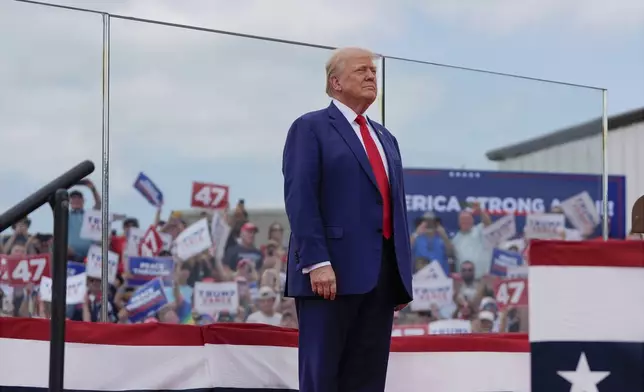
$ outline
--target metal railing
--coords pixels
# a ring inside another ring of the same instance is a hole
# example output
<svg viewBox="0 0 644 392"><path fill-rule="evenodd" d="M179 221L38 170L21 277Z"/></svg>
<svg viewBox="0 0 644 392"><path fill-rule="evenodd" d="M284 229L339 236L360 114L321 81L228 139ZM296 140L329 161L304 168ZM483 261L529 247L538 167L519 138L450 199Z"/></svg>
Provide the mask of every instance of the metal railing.
<svg viewBox="0 0 644 392"><path fill-rule="evenodd" d="M62 392L64 381L65 322L66 310L67 261L68 243L69 199L68 189L75 185L81 180L95 171L95 164L87 159L77 165L21 201L0 215L0 232L10 227L38 208L45 204L49 204L53 212L53 245L51 270L52 280L52 302L50 330L49 385L49 390L53 392Z"/></svg>

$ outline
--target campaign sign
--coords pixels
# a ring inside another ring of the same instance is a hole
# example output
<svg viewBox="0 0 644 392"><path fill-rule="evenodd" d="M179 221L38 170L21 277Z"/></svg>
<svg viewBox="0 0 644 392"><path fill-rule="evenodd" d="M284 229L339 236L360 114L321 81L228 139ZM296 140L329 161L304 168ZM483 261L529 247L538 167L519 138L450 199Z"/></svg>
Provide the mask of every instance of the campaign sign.
<svg viewBox="0 0 644 392"><path fill-rule="evenodd" d="M516 278L514 279L506 279L497 281L494 288L495 296L499 310L502 310L510 306L528 306L528 280L524 278Z"/></svg>
<svg viewBox="0 0 644 392"><path fill-rule="evenodd" d="M127 243L125 253L125 255L129 257L140 256L139 251L139 246L145 234L145 230L138 228L131 228L127 234Z"/></svg>
<svg viewBox="0 0 644 392"><path fill-rule="evenodd" d="M524 263L521 254L515 252L498 249L494 249L492 255L491 265L490 270L490 274L493 275L503 277L507 276L508 268L520 266Z"/></svg>
<svg viewBox="0 0 644 392"><path fill-rule="evenodd" d="M529 266L525 265L520 265L522 266L511 267L507 267L507 273L506 278L508 279L521 278L527 279L529 274Z"/></svg>
<svg viewBox="0 0 644 392"><path fill-rule="evenodd" d="M428 326L420 324L421 325L397 325L392 328L392 337L418 336L423 336L428 334Z"/></svg>
<svg viewBox="0 0 644 392"><path fill-rule="evenodd" d="M525 215L537 213L546 213L566 199L586 191L589 195L597 211L601 212L602 191L600 175L589 175L539 172L478 171L466 171L458 169L404 169L404 180L409 224L413 225L414 220L430 210L442 221L443 226L448 232L455 233L458 229L458 214L471 203L476 202L494 218L510 214L516 215L516 226L519 236L525 225ZM626 193L624 176L608 176L608 202L610 221L610 238L624 238L626 233ZM593 234L601 235L598 227Z"/></svg>
<svg viewBox="0 0 644 392"><path fill-rule="evenodd" d="M565 200L561 204L562 209L573 226L583 233L592 233L594 230L601 222L599 214L594 208L592 200L588 192L583 192Z"/></svg>
<svg viewBox="0 0 644 392"><path fill-rule="evenodd" d="M203 218L188 227L178 235L175 241L177 256L182 260L186 260L208 249L212 246L212 240L209 231L208 223L206 218Z"/></svg>
<svg viewBox="0 0 644 392"><path fill-rule="evenodd" d="M156 278L160 278L165 285L172 285L174 268L174 260L170 257L131 257L129 260L129 275L127 282L129 286L141 286Z"/></svg>
<svg viewBox="0 0 644 392"><path fill-rule="evenodd" d="M102 212L99 210L85 210L83 214L83 219L80 232L80 237L84 239L95 241L100 241L102 233Z"/></svg>
<svg viewBox="0 0 644 392"><path fill-rule="evenodd" d="M258 299L259 297L258 290L259 292L258 283L255 281L248 283L248 290L250 294L250 296L253 301Z"/></svg>
<svg viewBox="0 0 644 392"><path fill-rule="evenodd" d="M565 215L552 213L547 213L543 214L538 214L528 215L526 218L526 224L524 230L525 237L531 239L563 239L565 232Z"/></svg>
<svg viewBox="0 0 644 392"><path fill-rule="evenodd" d="M91 245L88 251L86 268L87 276L92 278L101 279L102 275L102 248L97 245ZM108 250L108 282L114 282L118 269L119 257L117 253Z"/></svg>
<svg viewBox="0 0 644 392"><path fill-rule="evenodd" d="M158 256L161 251L164 250L164 243L162 238L153 225L151 225L145 233L139 245L139 255L145 257L153 257Z"/></svg>
<svg viewBox="0 0 644 392"><path fill-rule="evenodd" d="M581 231L577 229L565 229L564 234L564 238L562 238L566 241L580 241L584 240L583 235ZM588 232L590 231L585 231Z"/></svg>
<svg viewBox="0 0 644 392"><path fill-rule="evenodd" d="M85 264L77 262L69 261L67 263L67 276L74 276L86 272L86 268Z"/></svg>
<svg viewBox="0 0 644 392"><path fill-rule="evenodd" d="M67 277L66 302L67 305L74 305L83 303L87 288L87 279L85 273ZM40 297L42 301L51 302L52 300L52 288L53 283L51 278L47 277L42 277L39 288Z"/></svg>
<svg viewBox="0 0 644 392"><path fill-rule="evenodd" d="M494 248L505 241L509 240L517 234L515 215L507 215L498 219L488 226L484 228L482 233L484 244L489 248Z"/></svg>
<svg viewBox="0 0 644 392"><path fill-rule="evenodd" d="M463 334L467 334L472 332L471 321L467 320L455 319L446 319L442 320L439 320L429 323L429 335L444 335Z"/></svg>
<svg viewBox="0 0 644 392"><path fill-rule="evenodd" d="M454 294L453 287L453 281L450 277L446 279L433 280L422 280L418 281L414 280L412 284L413 288L413 300L411 304L411 311L426 311L431 310L433 304L440 308L451 303L452 303Z"/></svg>
<svg viewBox="0 0 644 392"><path fill-rule="evenodd" d="M444 280L448 278L443 269L438 261L434 260L416 272L413 276L413 281L438 280Z"/></svg>
<svg viewBox="0 0 644 392"><path fill-rule="evenodd" d="M228 204L229 187L227 186L215 184L198 182L193 182L191 196L191 207L211 209L218 209L225 208Z"/></svg>
<svg viewBox="0 0 644 392"><path fill-rule="evenodd" d="M212 315L218 312L225 311L232 313L236 313L239 306L239 299L238 284L235 282L196 282L194 289L194 308L200 313Z"/></svg>
<svg viewBox="0 0 644 392"><path fill-rule="evenodd" d="M139 191L144 198L152 205L157 207L163 205L163 194L157 186L151 181L149 177L142 172L140 172L134 183L134 188Z"/></svg>
<svg viewBox="0 0 644 392"><path fill-rule="evenodd" d="M231 228L226 221L224 215L219 211L215 211L212 218L211 225L211 235L212 243L215 249L215 256L219 259L223 259L224 255L225 247L231 231Z"/></svg>
<svg viewBox="0 0 644 392"><path fill-rule="evenodd" d="M42 277L46 277L50 276L50 256L47 254L41 254L37 255L28 255L16 256L0 255L0 282L12 285L24 285L28 283L39 283Z"/></svg>
<svg viewBox="0 0 644 392"><path fill-rule="evenodd" d="M152 316L168 303L164 293L164 287L161 279L157 278L148 282L136 290L125 307L128 313L129 320L134 323L142 321L146 318Z"/></svg>

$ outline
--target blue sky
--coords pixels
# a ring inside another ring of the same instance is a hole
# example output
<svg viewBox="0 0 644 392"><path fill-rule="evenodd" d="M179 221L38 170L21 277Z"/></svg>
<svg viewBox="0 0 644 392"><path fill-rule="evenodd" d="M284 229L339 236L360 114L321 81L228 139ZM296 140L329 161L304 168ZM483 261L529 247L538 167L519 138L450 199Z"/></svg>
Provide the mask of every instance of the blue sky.
<svg viewBox="0 0 644 392"><path fill-rule="evenodd" d="M149 175L165 193L168 210L188 208L192 180L229 184L233 200L243 196L250 207L281 207L280 155L285 133L293 119L304 112L326 106L323 65L329 54L326 50L297 47L113 19L112 26L110 211L137 216L146 224L154 212L131 186L139 170ZM608 88L610 114L644 106L644 54L641 39L644 35L644 3L640 0L527 0L520 2L498 0L480 1L310 1L136 0L62 0L49 2L78 6L120 14L334 46L362 46L389 55ZM92 178L100 187L101 137L101 17L0 0L0 18L0 62L0 96L0 129L5 149L22 153L0 157L0 182L13 185L0 196L0 208L6 208L81 159L92 158L100 167ZM405 166L480 169L495 169L483 154L487 151L597 117L601 114L601 91L392 60L386 60L385 124L399 138ZM47 232L51 224L48 210L34 213L35 229ZM379 120L378 107L372 107L370 115ZM55 145L63 157L55 156Z"/></svg>

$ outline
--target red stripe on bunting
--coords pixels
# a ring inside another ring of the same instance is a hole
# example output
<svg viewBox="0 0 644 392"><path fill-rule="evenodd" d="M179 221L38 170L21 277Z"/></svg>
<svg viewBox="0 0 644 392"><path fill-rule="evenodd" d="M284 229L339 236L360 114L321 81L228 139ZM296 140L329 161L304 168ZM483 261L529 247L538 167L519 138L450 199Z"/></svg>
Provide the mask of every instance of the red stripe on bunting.
<svg viewBox="0 0 644 392"><path fill-rule="evenodd" d="M124 325L100 323L88 323L68 321L66 325L66 342L91 344L137 346L201 346L205 344L217 344L297 347L297 331L265 325L247 324L216 324L203 327L155 323L149 324ZM391 351L399 352L529 352L529 342L526 334L472 334L468 335L396 337L392 339ZM50 325L48 319L0 318L0 338L48 341Z"/></svg>
<svg viewBox="0 0 644 392"><path fill-rule="evenodd" d="M199 327L183 325L174 325L157 323L128 325L123 325L107 323L90 323L74 321L66 321L66 341L76 343L135 346L203 346L203 341ZM50 337L50 325L49 320L43 319L12 318L0 318L0 338L48 341Z"/></svg>
<svg viewBox="0 0 644 392"><path fill-rule="evenodd" d="M267 346L298 347L298 330L275 327L266 325L248 324L232 324L214 324L203 327L203 335L205 344L249 345L254 346Z"/></svg>
<svg viewBox="0 0 644 392"><path fill-rule="evenodd" d="M625 240L603 241L578 241L533 240L530 244L529 256L530 266L560 266L583 267L628 267L633 268L644 267L644 241Z"/></svg>
<svg viewBox="0 0 644 392"><path fill-rule="evenodd" d="M446 335L420 336L401 337L392 339L391 352L530 352L530 347L527 334L512 334L516 336L511 337L505 336L509 334L470 334L466 335Z"/></svg>

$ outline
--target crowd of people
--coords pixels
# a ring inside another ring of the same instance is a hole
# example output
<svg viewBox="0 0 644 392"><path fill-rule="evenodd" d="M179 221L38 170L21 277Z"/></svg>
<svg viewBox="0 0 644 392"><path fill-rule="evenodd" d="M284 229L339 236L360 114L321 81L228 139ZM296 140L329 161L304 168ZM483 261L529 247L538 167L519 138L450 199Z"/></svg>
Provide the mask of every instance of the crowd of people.
<svg viewBox="0 0 644 392"><path fill-rule="evenodd" d="M502 304L507 306L501 307L496 299L495 286L506 278L502 274L496 275L490 274L493 257L492 247L484 241L483 230L491 225L493 220L476 202L460 213L458 220L458 231L450 235L439 219L431 211L416 219L411 237L411 247L415 262L415 283L423 279L423 271L433 264L447 286L452 288L450 298L443 302L439 296L438 301L429 304L429 309L413 312L409 309L402 312L397 319L399 325L437 324L448 325L444 332L460 333L527 332L528 311L526 305ZM518 247L516 241L512 243L508 241L507 250L516 254L516 267L521 268L525 259L525 250ZM527 279L527 270L518 275ZM441 333L439 329L431 333ZM436 280L436 276L429 278ZM464 324L461 320L469 322Z"/></svg>
<svg viewBox="0 0 644 392"><path fill-rule="evenodd" d="M520 233L517 229L514 216L503 215L494 219L477 203L471 203L458 215L458 229L450 234L443 226L440 219L430 212L416 219L411 237L412 253L416 261L414 283L427 278L426 271L433 265L454 289L449 301L440 302L440 298L426 310L415 312L407 312L398 319L399 324L439 323L454 326L443 330L449 332L475 332L483 333L494 332L527 332L529 323L527 297L523 295L527 292L530 239L545 239L573 241L604 240L599 233L601 220L597 219L585 226L570 212L560 206L555 206L547 213L526 217L526 225ZM508 284L522 292L510 299L513 293L507 293ZM629 233L627 240L643 240L639 234ZM531 224L530 221L557 222L552 225ZM463 328L463 324L452 320L469 320L469 327ZM415 336L417 329L411 328ZM570 222L577 222L577 227Z"/></svg>
<svg viewBox="0 0 644 392"><path fill-rule="evenodd" d="M151 259L172 259L172 272L165 277L163 290L167 301L161 308L145 316L142 322L159 322L189 324L206 324L216 322L239 322L262 323L293 328L297 328L294 301L282 297L286 263L284 228L278 223L273 224L263 239L242 203L226 215L230 231L222 257L218 257L213 246L186 259L181 259L170 249L164 249ZM111 321L117 323L131 323L129 304L138 287L129 283L133 278L128 262L133 255L127 244L134 230L140 229L137 217L114 217L122 222L122 231L109 233L110 251L118 255L117 273L110 286L108 315ZM40 294L42 283L34 282L18 285L0 281L0 316L48 318L50 314L50 302ZM82 236L83 215L90 209L100 210L100 195L91 181L85 179L82 184L88 188L94 197L94 205L88 205L83 192L74 189L70 193L70 207L68 264L85 264L93 246L100 246L100 242ZM12 233L2 238L1 253L10 257L49 254L53 244L53 235L30 232L31 220L27 217L12 226ZM238 286L236 309L221 310L213 314L199 313L192 304L195 296L195 283L235 282ZM71 320L98 322L101 315L101 278L87 275L84 301L70 305L68 292L67 317ZM158 207L153 225L163 235L176 239L189 225L179 213L173 213L167 221L161 220L162 207Z"/></svg>
<svg viewBox="0 0 644 392"><path fill-rule="evenodd" d="M284 237L284 228L278 222L271 225L267 233L260 233L242 202L222 215L229 231L224 239L187 257L174 250L176 243L191 226L179 213L173 213L166 221L162 220L163 207L159 205L151 228L168 239L167 246L153 254L140 255L140 246L130 246L134 231L144 231L136 217L114 217L122 223L122 231L109 233L110 252L117 256L116 274L110 283L108 318L115 323L154 322L201 325L219 322L260 323L297 329L297 317L293 299L283 297L288 239ZM527 240L503 237L492 246L486 240L486 230L496 222L474 202L459 214L458 231L450 235L436 216L429 212L416 220L411 237L411 248L415 263L414 288L414 303L395 314L394 334L405 336L407 329L420 329L427 334L454 333L527 332L528 322L527 303L507 301L507 295L498 292L507 279L527 282ZM50 314L49 297L43 293L43 282L27 282L21 285L0 280L0 316L48 318ZM69 247L69 264L86 264L93 247L100 246L100 242L83 236L83 218L88 211L101 209L99 192L91 181L85 180L81 183L93 194L94 203L90 206L79 189L70 192ZM53 243L53 235L30 232L30 219L26 217L13 226L12 232L1 239L1 253L7 257L21 257L49 254ZM161 281L164 300L159 307L141 312L134 299L141 288L155 278L154 274L146 278L131 264L143 256L148 260L169 261L170 270L156 276ZM67 317L72 320L95 322L101 319L101 276L90 276L88 269L81 300L70 302L68 291ZM575 233L573 229L565 229L561 238L580 239L588 235ZM501 259L509 262L497 263L495 249L502 249ZM203 211L203 217L211 222L214 216ZM231 295L223 300L230 287L234 288Z"/></svg>

